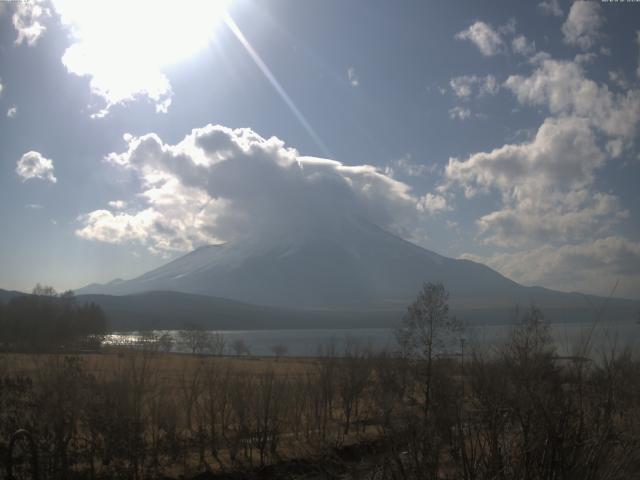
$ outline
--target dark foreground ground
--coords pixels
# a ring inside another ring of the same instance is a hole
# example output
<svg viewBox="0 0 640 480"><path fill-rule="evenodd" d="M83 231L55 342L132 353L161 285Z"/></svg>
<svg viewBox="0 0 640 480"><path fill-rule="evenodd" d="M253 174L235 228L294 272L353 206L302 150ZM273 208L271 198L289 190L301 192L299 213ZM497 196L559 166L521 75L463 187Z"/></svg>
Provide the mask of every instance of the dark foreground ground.
<svg viewBox="0 0 640 480"><path fill-rule="evenodd" d="M534 316L516 326L506 343L490 353L460 350L460 354L440 356L427 346L440 340L438 330L425 330L423 349L400 355L378 354L352 347L339 357L293 358L224 357L168 354L153 350L128 350L97 354L0 354L0 479L13 463L17 479L32 478L28 445L22 440L9 455L9 439L18 428L26 428L33 436L41 480L164 479L285 479L497 479L533 480L552 479L619 480L640 478L640 358L636 352L611 347L608 351L593 351L586 342L570 357L558 357L547 326Z"/></svg>

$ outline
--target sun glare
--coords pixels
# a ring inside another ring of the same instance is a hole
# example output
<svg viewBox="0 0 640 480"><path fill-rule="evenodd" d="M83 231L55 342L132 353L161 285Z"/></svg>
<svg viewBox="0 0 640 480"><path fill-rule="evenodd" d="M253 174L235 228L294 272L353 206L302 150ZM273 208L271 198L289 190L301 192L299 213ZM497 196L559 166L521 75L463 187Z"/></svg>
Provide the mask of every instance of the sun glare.
<svg viewBox="0 0 640 480"><path fill-rule="evenodd" d="M177 2L146 0L97 2L77 0L55 0L56 9L60 14L63 22L71 27L73 37L101 51L110 51L113 55L137 57L137 61L152 62L156 65L161 66L182 60L207 44L222 21L231 0L188 0Z"/></svg>
<svg viewBox="0 0 640 480"><path fill-rule="evenodd" d="M136 95L144 94L157 102L159 111L167 108L171 96L170 84L162 72L163 68L178 63L195 54L209 43L223 22L231 0L187 0L176 2L147 0L125 1L120 0L110 1L54 0L55 8L64 24L69 28L72 43L61 60L70 72L83 76L91 76L91 89L106 100L108 106L131 99Z"/></svg>

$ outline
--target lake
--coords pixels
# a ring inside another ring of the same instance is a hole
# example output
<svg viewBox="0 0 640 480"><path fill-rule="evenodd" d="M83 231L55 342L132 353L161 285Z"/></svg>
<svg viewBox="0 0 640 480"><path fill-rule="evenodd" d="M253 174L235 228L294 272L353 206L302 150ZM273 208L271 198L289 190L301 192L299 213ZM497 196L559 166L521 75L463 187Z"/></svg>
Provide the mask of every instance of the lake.
<svg viewBox="0 0 640 480"><path fill-rule="evenodd" d="M337 353L343 352L346 345L356 345L376 351L388 350L393 351L397 349L393 328L364 328L362 329L293 329L271 330L245 330L219 331L224 335L227 346L237 339L242 339L249 348L252 355L263 356L273 356L272 347L276 345L284 345L291 356L316 356L331 348ZM610 351L612 347L619 349L628 347L639 351L640 345L640 324L633 322L610 322L597 324L590 323L573 323L551 324L551 333L560 355L571 355L575 353L575 346L591 337L592 355L598 355L603 352ZM508 325L480 325L467 327L463 334L466 349L474 348L491 349L501 344L507 339L513 326ZM141 335L135 332L110 334L105 340L104 344L139 346ZM162 330L152 332L157 336L167 333L175 340L173 352L189 353L187 346L181 342L177 331L167 331Z"/></svg>

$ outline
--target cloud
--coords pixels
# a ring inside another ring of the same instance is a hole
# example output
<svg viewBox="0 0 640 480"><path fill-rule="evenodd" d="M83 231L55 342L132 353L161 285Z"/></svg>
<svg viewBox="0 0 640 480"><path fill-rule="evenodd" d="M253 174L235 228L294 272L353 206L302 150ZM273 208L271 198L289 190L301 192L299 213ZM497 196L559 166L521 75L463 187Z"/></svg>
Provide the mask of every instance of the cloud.
<svg viewBox="0 0 640 480"><path fill-rule="evenodd" d="M588 52L584 53L580 53L575 56L574 61L576 64L581 65L587 65L593 63L597 58L597 54L596 54L592 52Z"/></svg>
<svg viewBox="0 0 640 480"><path fill-rule="evenodd" d="M531 42L523 35L519 35L513 38L511 43L512 49L515 53L525 56L531 55L536 51L535 42Z"/></svg>
<svg viewBox="0 0 640 480"><path fill-rule="evenodd" d="M108 202L108 206L114 209L121 210L125 208L126 208L127 204L125 201L119 200L113 200L115 201L110 201Z"/></svg>
<svg viewBox="0 0 640 480"><path fill-rule="evenodd" d="M54 168L53 161L42 156L39 152L34 151L30 151L26 153L17 161L16 172L22 179L24 181L35 178L41 179L56 184L57 180L54 174Z"/></svg>
<svg viewBox="0 0 640 480"><path fill-rule="evenodd" d="M616 71L608 71L608 75L610 83L621 89L625 89L629 88L630 84L628 81L624 72L620 70Z"/></svg>
<svg viewBox="0 0 640 480"><path fill-rule="evenodd" d="M6 113L7 118L14 118L17 114L17 107L15 106L11 106L7 111L7 115Z"/></svg>
<svg viewBox="0 0 640 480"><path fill-rule="evenodd" d="M363 219L397 233L415 229L419 219L418 199L411 194L408 186L382 173L370 165L349 166L333 160L302 156L276 137L266 139L249 129L231 129L221 126L208 125L194 130L176 145L165 144L155 133L139 137L127 136L128 148L125 152L109 154L106 159L116 167L130 170L140 183L139 201L144 205L137 211L119 212L103 209L87 213L80 218L81 226L75 233L82 238L115 243L134 241L144 245L154 252L185 251L205 243L217 243L248 235L277 236L285 238L288 233L327 228L352 218Z"/></svg>
<svg viewBox="0 0 640 480"><path fill-rule="evenodd" d="M398 174L410 177L416 177L423 176L430 173L433 173L438 166L435 164L427 165L418 163L411 158L411 155L408 154L403 157L392 160L385 166L384 171L385 175L395 178Z"/></svg>
<svg viewBox="0 0 640 480"><path fill-rule="evenodd" d="M1 95L4 88L3 84L1 82L1 78L0 81L0 95Z"/></svg>
<svg viewBox="0 0 640 480"><path fill-rule="evenodd" d="M471 118L471 112L468 108L464 108L459 106L455 106L448 111L450 119L454 120L458 120L462 121Z"/></svg>
<svg viewBox="0 0 640 480"><path fill-rule="evenodd" d="M358 87L360 82L359 81L359 77L354 67L349 67L347 71L347 74L349 82L352 87Z"/></svg>
<svg viewBox="0 0 640 480"><path fill-rule="evenodd" d="M604 22L601 12L600 2L584 0L578 0L573 3L568 16L565 22L562 26L562 32L564 37L564 41L568 44L576 46L584 50L590 49L600 39L601 35L600 30Z"/></svg>
<svg viewBox="0 0 640 480"><path fill-rule="evenodd" d="M442 195L438 194L427 193L427 194L420 198L417 206L420 211L424 211L428 212L433 215L450 209L445 198Z"/></svg>
<svg viewBox="0 0 640 480"><path fill-rule="evenodd" d="M570 241L589 235L597 236L608 233L612 225L629 215L628 211L622 210L618 198L612 195L590 191L586 189L568 193L566 200L562 194L555 194L543 204L533 206L521 203L506 205L501 209L482 216L477 222L480 234L484 243L504 247L512 247L526 245L538 245L543 242L554 241L560 243Z"/></svg>
<svg viewBox="0 0 640 480"><path fill-rule="evenodd" d="M125 213L114 214L110 211L106 210L96 210L80 217L85 224L84 228L77 230L76 233L79 237L109 243L121 243L125 241L145 239L151 235L153 235L152 230L156 229L155 222L160 220L159 214L152 209L146 209L133 215L123 214ZM163 239L159 236L155 239L162 250Z"/></svg>
<svg viewBox="0 0 640 480"><path fill-rule="evenodd" d="M12 20L13 25L17 33L17 37L15 41L15 45L20 45L24 42L29 46L34 46L46 30L46 28L42 23L44 19L50 16L50 10L41 6L42 2L37 0L33 1L24 1L16 2L16 5Z"/></svg>
<svg viewBox="0 0 640 480"><path fill-rule="evenodd" d="M475 44L476 46L484 56L493 56L504 51L505 47L504 41L499 33L486 23L481 21L477 21L468 28L456 34L455 38L459 40L468 40Z"/></svg>
<svg viewBox="0 0 640 480"><path fill-rule="evenodd" d="M79 76L90 76L90 89L93 94L102 98L106 103L106 107L91 115L95 118L107 115L113 106L130 102L141 96L145 96L154 102L158 113L166 113L171 103L173 93L168 78L154 66L146 65L142 59L138 63L134 59L106 57L98 52L94 52L91 44L75 43L66 50L62 57L62 62L69 72ZM126 76L115 72L127 72Z"/></svg>
<svg viewBox="0 0 640 480"><path fill-rule="evenodd" d="M498 27L498 32L504 35L511 35L515 34L516 30L516 26L517 22L516 22L515 18L511 17L505 24Z"/></svg>
<svg viewBox="0 0 640 480"><path fill-rule="evenodd" d="M608 236L604 238L559 246L546 244L534 249L516 252L495 254L489 256L463 255L463 257L484 263L513 279L527 285L544 285L550 288L568 291L578 291L603 294L611 290L618 280L620 282L616 292L617 296L625 296L639 298L640 284L640 244L619 236Z"/></svg>
<svg viewBox="0 0 640 480"><path fill-rule="evenodd" d="M499 192L502 204L501 208L479 218L477 222L485 242L503 246L529 244L552 239L566 241L589 232L606 231L611 224L629 213L621 209L617 198L611 195L593 191L595 172L605 164L606 156L598 146L593 132L585 119L573 117L546 118L533 140L520 144L508 144L492 151L473 154L466 160L451 158L445 170L445 182L439 191L447 191L455 185L461 186L468 199L480 193Z"/></svg>
<svg viewBox="0 0 640 480"><path fill-rule="evenodd" d="M622 140L627 147L633 144L640 124L640 89L631 89L618 93L611 92L606 84L600 85L587 78L581 65L575 62L554 60L546 56L541 56L533 61L537 66L536 70L528 77L517 75L510 76L504 84L516 95L519 102L524 105L545 106L553 115L574 116L584 118L596 129L608 136Z"/></svg>
<svg viewBox="0 0 640 480"><path fill-rule="evenodd" d="M558 0L545 0L538 4L538 8L540 9L543 14L553 16L560 17L564 15L563 11L559 4Z"/></svg>
<svg viewBox="0 0 640 480"><path fill-rule="evenodd" d="M491 75L484 76L468 75L451 78L449 84L451 89L456 96L460 98L467 98L471 96L476 92L480 96L493 95L497 94L500 88L495 76Z"/></svg>
<svg viewBox="0 0 640 480"><path fill-rule="evenodd" d="M472 78L476 78L469 76L461 76L459 77L455 77L450 80L449 84L452 90L457 97L469 97L472 93Z"/></svg>

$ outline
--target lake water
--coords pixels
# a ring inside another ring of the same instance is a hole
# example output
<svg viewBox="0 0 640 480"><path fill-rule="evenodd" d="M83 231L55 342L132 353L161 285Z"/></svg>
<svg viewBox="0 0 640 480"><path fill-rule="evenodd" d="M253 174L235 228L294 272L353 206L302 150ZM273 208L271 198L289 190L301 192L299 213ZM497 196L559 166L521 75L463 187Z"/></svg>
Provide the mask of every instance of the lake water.
<svg viewBox="0 0 640 480"><path fill-rule="evenodd" d="M273 356L272 347L276 345L284 345L291 356L316 356L331 349L338 354L344 351L346 345L356 345L370 348L375 351L393 351L397 349L393 328L369 328L367 329L301 329L221 331L228 346L236 339L242 339L249 348L252 355L265 356ZM619 349L628 347L640 352L640 324L633 322L612 323L605 324L577 323L551 324L551 332L560 356L576 354L575 347L587 338L591 338L592 355L610 351L612 347ZM465 349L471 348L490 349L504 343L512 329L510 325L480 325L466 328L463 334L465 341ZM141 338L140 334L128 332L112 334L105 340L105 344L138 345ZM158 336L167 333L174 338L173 352L189 353L188 347L181 342L177 331L153 331L154 335Z"/></svg>

